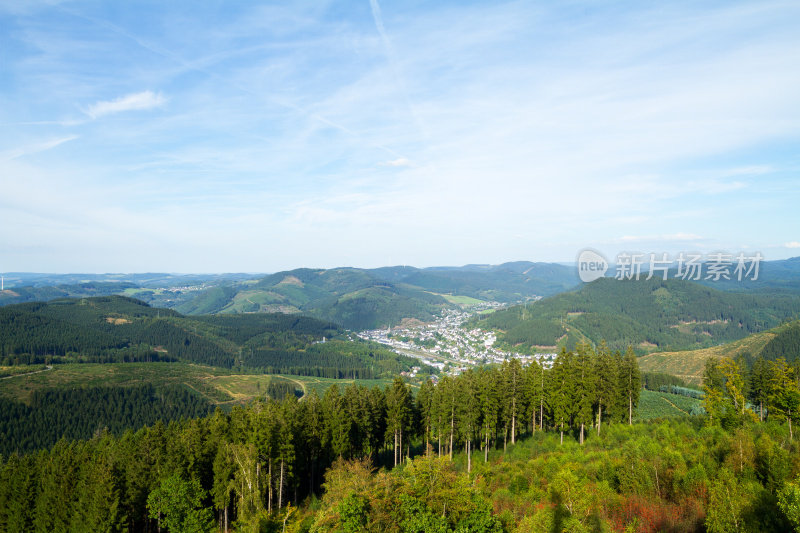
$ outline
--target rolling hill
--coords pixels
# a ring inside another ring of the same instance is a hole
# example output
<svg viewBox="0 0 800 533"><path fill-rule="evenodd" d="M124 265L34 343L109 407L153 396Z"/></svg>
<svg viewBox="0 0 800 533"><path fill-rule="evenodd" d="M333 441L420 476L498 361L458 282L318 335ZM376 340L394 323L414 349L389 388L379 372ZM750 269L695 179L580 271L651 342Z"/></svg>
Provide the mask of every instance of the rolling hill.
<svg viewBox="0 0 800 533"><path fill-rule="evenodd" d="M400 356L380 346L363 342L331 339L342 332L335 324L306 316L281 314L207 315L188 317L173 310L153 308L137 300L118 296L79 299L65 299L0 307L0 364L86 362L98 363L176 361L266 372L341 378L369 378L395 374L416 364L416 360Z"/></svg>
<svg viewBox="0 0 800 533"><path fill-rule="evenodd" d="M51 286L24 286L10 288L0 291L0 306L37 301L47 301L60 298L79 298L120 294L127 290L137 288L136 284L129 282L84 282L73 284L59 284Z"/></svg>
<svg viewBox="0 0 800 533"><path fill-rule="evenodd" d="M790 361L800 360L800 320L795 320L771 329L750 335L742 339L714 347L685 351L652 353L639 358L639 364L642 371L668 373L679 377L692 384L700 384L706 360L712 358L741 358L749 362L757 358L772 360L783 357Z"/></svg>
<svg viewBox="0 0 800 533"><path fill-rule="evenodd" d="M350 329L369 329L388 324L398 324L405 318L429 320L444 307L451 305L442 297L402 283L393 283L377 278L364 270L348 268L323 270L301 269L273 274L264 278L229 286L217 287L201 293L195 298L177 307L179 311L189 314L204 313L234 314L271 312L302 313L339 324Z"/></svg>
<svg viewBox="0 0 800 533"><path fill-rule="evenodd" d="M721 290L739 292L751 292L768 293L766 292L800 294L800 257L783 260L765 261L760 264L758 280L749 279L741 282L735 279L714 281L701 281L702 284Z"/></svg>
<svg viewBox="0 0 800 533"><path fill-rule="evenodd" d="M683 280L618 281L610 278L601 278L574 291L557 295L534 303L499 311L472 323L478 327L497 330L500 346L523 351L543 347L553 349L557 346L573 347L577 342L587 341L597 343L604 339L613 349L624 349L631 344L640 353L706 348L738 339L773 327L800 314L800 296L785 294L767 294L726 292Z"/></svg>
<svg viewBox="0 0 800 533"><path fill-rule="evenodd" d="M54 274L28 273L4 273L4 290L0 291L0 306L37 301L47 301L60 298L80 298L109 295L121 295L133 297L157 307L175 307L195 297L202 290L226 286L254 278L252 274L176 274L154 273L122 274Z"/></svg>
<svg viewBox="0 0 800 533"><path fill-rule="evenodd" d="M500 265L470 265L463 267L438 267L423 269L405 266L385 267L370 270L351 268L319 269L299 269L276 273L259 280L249 280L225 286L214 287L175 307L184 314L210 313L299 312L338 323L349 329L368 329L401 323L404 319L431 320L442 308L453 306L444 296L456 296L505 302L520 301L530 297L557 293L575 285L577 281L573 269L558 264L517 262Z"/></svg>
<svg viewBox="0 0 800 533"><path fill-rule="evenodd" d="M434 267L423 269L417 269L410 267L388 267L371 270L372 274L387 280L405 283L429 291L502 302L514 302L533 296L547 296L559 293L576 286L578 279L574 268L554 263L536 263L524 261L519 261L495 265L468 265L461 267Z"/></svg>

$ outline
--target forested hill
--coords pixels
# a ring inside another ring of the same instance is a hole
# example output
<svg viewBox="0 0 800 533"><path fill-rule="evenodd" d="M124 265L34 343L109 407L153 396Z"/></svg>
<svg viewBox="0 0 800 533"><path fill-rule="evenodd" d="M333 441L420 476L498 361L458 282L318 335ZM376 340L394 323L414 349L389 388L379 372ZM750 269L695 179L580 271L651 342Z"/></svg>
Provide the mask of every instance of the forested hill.
<svg viewBox="0 0 800 533"><path fill-rule="evenodd" d="M36 301L47 301L60 298L101 296L118 294L130 289L138 287L136 284L128 282L112 282L94 281L74 284L59 284L51 286L26 286L0 291L0 305L6 305Z"/></svg>
<svg viewBox="0 0 800 533"><path fill-rule="evenodd" d="M695 384L701 384L705 362L712 358L730 358L743 361L750 367L758 360L774 361L782 357L791 363L800 360L800 320L795 320L771 329L750 335L742 339L709 348L672 352L659 352L646 355L638 360L643 370L672 374Z"/></svg>
<svg viewBox="0 0 800 533"><path fill-rule="evenodd" d="M441 295L466 296L482 300L512 302L535 296L554 294L574 286L577 280L574 270L562 265L545 263L516 262L499 265L470 265L462 267L440 267L421 269L405 266L379 268L370 270L353 268L315 269L299 269L276 273L257 281L252 280L208 289L176 308L187 314L207 313L300 312L337 323L349 329L366 329L398 324L404 319L429 320L444 307L452 305Z"/></svg>
<svg viewBox="0 0 800 533"><path fill-rule="evenodd" d="M435 267L420 269L409 267L387 267L370 270L372 274L383 279L401 282L435 292L503 302L512 302L532 296L549 296L573 288L578 282L575 269L561 264L521 261L517 261L494 265L468 265L461 267Z"/></svg>
<svg viewBox="0 0 800 533"><path fill-rule="evenodd" d="M604 339L614 350L631 345L641 352L703 348L738 339L775 326L800 314L800 297L795 295L722 292L713 288L682 280L621 281L609 278L602 278L571 292L561 294L536 302L499 311L473 323L476 327L498 330L498 341L504 346L524 350L537 346L565 345L569 347L586 340L597 343Z"/></svg>
<svg viewBox="0 0 800 533"><path fill-rule="evenodd" d="M0 308L0 364L82 362L183 361L227 368L247 368L276 373L284 372L327 377L374 377L393 374L406 369L412 363L377 345L337 340L321 343L341 332L335 324L304 316L280 314L255 314L228 316L203 316L187 317L173 310L153 308L137 300L119 296L56 300L45 303L18 304Z"/></svg>
<svg viewBox="0 0 800 533"><path fill-rule="evenodd" d="M216 287L200 293L197 297L177 307L179 311L189 314L206 313L242 313L269 312L302 313L339 324L350 329L369 329L388 324L399 324L405 317L427 321L449 303L443 297L400 283L394 283L380 279L361 269L340 268L327 270L311 269L301 269L273 274L262 279L239 283L234 285Z"/></svg>
<svg viewBox="0 0 800 533"><path fill-rule="evenodd" d="M759 292L764 293L769 292L795 294L800 294L800 256L783 260L766 261L760 262L757 280L748 279L744 282L737 280L735 276L728 280L722 279L716 281L706 280L701 281L702 284L721 290L740 292Z"/></svg>

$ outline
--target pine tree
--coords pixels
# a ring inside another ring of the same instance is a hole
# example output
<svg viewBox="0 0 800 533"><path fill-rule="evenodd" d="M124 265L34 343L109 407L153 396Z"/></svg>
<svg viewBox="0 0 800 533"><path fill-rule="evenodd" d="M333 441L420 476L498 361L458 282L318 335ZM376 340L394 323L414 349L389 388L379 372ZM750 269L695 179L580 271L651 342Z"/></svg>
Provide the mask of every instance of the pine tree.
<svg viewBox="0 0 800 533"><path fill-rule="evenodd" d="M504 385L502 395L505 417L504 421L510 431L511 443L515 444L520 412L524 412L522 399L523 381L523 373L520 361L515 357L503 363L501 371Z"/></svg>
<svg viewBox="0 0 800 533"><path fill-rule="evenodd" d="M434 385L430 380L426 380L421 386L416 397L417 410L420 414L420 418L425 444L426 455L430 455L430 437L432 428L433 416L433 407Z"/></svg>
<svg viewBox="0 0 800 533"><path fill-rule="evenodd" d="M581 445L584 443L585 431L585 425L591 423L593 415L593 406L595 402L596 394L596 377L595 373L596 365L594 351L590 345L586 344L579 344L577 347L577 353L574 359L575 367L574 371L575 387L575 400L576 398L575 411L576 421L580 426L579 441Z"/></svg>
<svg viewBox="0 0 800 533"><path fill-rule="evenodd" d="M295 454L296 452L294 442L295 427L294 410L297 403L296 399L280 402L280 408L278 411L278 429L277 433L278 437L277 459L279 463L278 494L278 510L282 509L284 502L284 488L288 486L293 474L293 466L296 458Z"/></svg>
<svg viewBox="0 0 800 533"><path fill-rule="evenodd" d="M125 518L121 511L120 494L114 462L110 455L111 450L104 448L95 453L91 460L82 465L81 480L78 490L79 494L77 500L74 504L74 512L71 519L71 529L75 531L88 531L107 532L120 530Z"/></svg>
<svg viewBox="0 0 800 533"><path fill-rule="evenodd" d="M702 403L711 423L720 422L724 415L724 377L719 367L719 361L714 358L706 359L703 376L703 388L704 394Z"/></svg>
<svg viewBox="0 0 800 533"><path fill-rule="evenodd" d="M297 407L298 429L295 446L301 450L304 465L307 470L309 481L309 494L313 493L317 488L319 463L323 454L324 428L322 406L316 390L312 390Z"/></svg>
<svg viewBox="0 0 800 533"><path fill-rule="evenodd" d="M759 414L759 420L763 422L764 418L764 406L769 400L770 392L770 380L771 374L769 362L764 359L759 357L754 362L750 371L749 378L749 396L750 400L753 404L758 406Z"/></svg>
<svg viewBox="0 0 800 533"><path fill-rule="evenodd" d="M620 371L621 390L628 403L628 419L629 425L632 425L633 410L638 404L641 386L641 374L639 368L638 361L632 347L628 347L622 360Z"/></svg>
<svg viewBox="0 0 800 533"><path fill-rule="evenodd" d="M537 361L533 361L524 369L523 388L523 394L524 404L526 408L526 417L531 421L531 431L535 432L537 428L537 418L543 406L544 376L544 369Z"/></svg>
<svg viewBox="0 0 800 533"><path fill-rule="evenodd" d="M252 429L250 442L255 446L256 456L256 471L255 475L256 491L259 495L263 492L261 484L264 469L266 465L266 491L268 496L267 509L271 512L272 500L272 490L273 484L272 467L277 447L277 419L276 412L278 408L278 403L271 400L254 402L249 409L252 414L251 424Z"/></svg>
<svg viewBox="0 0 800 533"><path fill-rule="evenodd" d="M481 406L478 396L478 379L474 372L470 369L459 377L458 382L457 398L459 423L461 432L464 439L465 451L467 458L467 471L471 473L472 444L473 440L478 433L478 429L480 425Z"/></svg>
<svg viewBox="0 0 800 533"><path fill-rule="evenodd" d="M322 400L323 411L324 415L325 427L323 446L331 451L334 457L349 457L349 452L350 444L349 440L350 430L350 419L344 407L338 386L334 384L326 390Z"/></svg>
<svg viewBox="0 0 800 533"><path fill-rule="evenodd" d="M231 495L234 491L234 477L235 467L231 459L231 456L224 442L218 448L213 465L213 484L211 494L214 507L221 514L220 518L221 528L223 532L227 533L230 521L229 518L229 511Z"/></svg>
<svg viewBox="0 0 800 533"><path fill-rule="evenodd" d="M798 411L800 411L800 386L796 370L786 362L785 358L781 358L771 363L772 377L770 383L771 394L770 399L770 406L776 413L785 417L788 423L790 441L793 441L793 428L792 424L794 420L798 419Z"/></svg>
<svg viewBox="0 0 800 533"><path fill-rule="evenodd" d="M552 384L549 402L553 412L553 420L560 433L561 442L563 445L563 436L565 429L569 427L575 410L576 388L574 354L563 348L556 358L552 370Z"/></svg>
<svg viewBox="0 0 800 533"><path fill-rule="evenodd" d="M386 416L386 434L388 439L393 442L394 452L394 466L402 462L403 438L403 434L406 430L406 438L409 439L408 430L410 426L412 411L412 398L408 387L401 378L395 378L391 387L387 388L386 393L386 403L387 407Z"/></svg>
<svg viewBox="0 0 800 533"><path fill-rule="evenodd" d="M728 358L724 358L719 363L718 367L723 376L724 384L724 394L731 404L732 410L738 417L744 417L746 410L746 392L744 374L744 370L741 365L732 359Z"/></svg>
<svg viewBox="0 0 800 533"><path fill-rule="evenodd" d="M597 434L600 435L603 417L604 412L608 413L612 407L614 400L619 394L619 387L620 383L617 359L609 351L605 343L603 341L598 348L595 360L596 391L597 421Z"/></svg>
<svg viewBox="0 0 800 533"><path fill-rule="evenodd" d="M480 369L477 374L478 382L478 390L477 392L480 408L482 443L484 450L484 461L488 462L488 452L490 447L497 432L499 413L499 390L497 386L499 382L498 372L493 369Z"/></svg>

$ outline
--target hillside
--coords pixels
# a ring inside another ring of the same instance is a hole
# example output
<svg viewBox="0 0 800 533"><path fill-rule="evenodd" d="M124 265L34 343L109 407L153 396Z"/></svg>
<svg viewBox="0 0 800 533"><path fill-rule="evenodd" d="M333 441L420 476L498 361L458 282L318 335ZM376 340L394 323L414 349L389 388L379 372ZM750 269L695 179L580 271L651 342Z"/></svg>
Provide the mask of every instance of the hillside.
<svg viewBox="0 0 800 533"><path fill-rule="evenodd" d="M154 273L122 274L54 274L32 273L4 273L4 290L0 292L0 306L37 301L46 301L62 298L80 298L109 295L122 295L132 297L158 307L168 307L173 308L196 297L201 290L207 290L218 287L222 287L252 279L254 275L244 274L176 274Z"/></svg>
<svg viewBox="0 0 800 533"><path fill-rule="evenodd" d="M471 297L482 300L490 300L504 302L512 302L533 296L549 296L572 288L578 283L574 268L554 263L536 263L523 261L493 265L469 265L462 267L435 267L423 269L415 269L408 267L388 267L370 271L375 275L391 281L399 281L434 292Z"/></svg>
<svg viewBox="0 0 800 533"><path fill-rule="evenodd" d="M60 298L78 298L119 294L127 290L139 287L131 282L83 282L74 284L59 284L51 286L26 286L10 288L0 291L0 306L37 301L47 301Z"/></svg>
<svg viewBox="0 0 800 533"><path fill-rule="evenodd" d="M86 362L94 363L176 361L204 364L224 368L244 368L268 372L340 378L351 377L367 378L390 375L409 368L414 362L377 345L341 340L329 340L341 332L334 324L306 316L278 314L199 316L187 317L173 310L153 308L137 300L119 296L56 300L46 303L27 303L0 308L0 364Z"/></svg>
<svg viewBox="0 0 800 533"><path fill-rule="evenodd" d="M353 268L317 269L299 269L272 274L259 280L248 280L211 288L176 306L177 310L185 314L277 312L300 313L335 322L349 329L360 330L400 324L405 318L428 321L443 308L453 306L452 297L467 297L485 301L515 302L531 297L558 293L575 285L576 278L572 269L561 265L545 263L516 262L499 265L470 265L462 267L437 267L422 269L407 266L385 267L370 270Z"/></svg>
<svg viewBox="0 0 800 533"><path fill-rule="evenodd" d="M624 349L631 344L639 353L707 348L774 327L800 314L800 297L793 295L725 292L691 282L679 280L621 281L604 277L574 291L558 295L536 302L499 311L472 323L477 327L497 330L499 345L522 351L544 347L549 349L564 345L570 347L581 341L599 342L605 340L612 349Z"/></svg>
<svg viewBox="0 0 800 533"><path fill-rule="evenodd" d="M735 358L741 357L748 361L760 358L771 360L783 357L790 361L800 359L800 321L793 321L769 330L757 333L736 341L708 348L684 351L652 353L639 358L639 363L642 371L668 373L682 378L688 382L695 384L701 384L706 359L726 357Z"/></svg>
<svg viewBox="0 0 800 533"><path fill-rule="evenodd" d="M800 256L784 260L764 261L760 263L758 279L754 281L749 279L741 282L735 279L729 280L721 279L717 281L700 281L706 285L721 290L740 292L772 292L779 293L800 294Z"/></svg>
<svg viewBox="0 0 800 533"><path fill-rule="evenodd" d="M290 313L302 313L339 324L349 329L370 329L389 324L399 324L405 317L428 321L443 308L450 305L443 297L403 284L393 283L382 280L361 269L340 268L327 270L301 269L273 274L260 280L252 280L233 285L216 287L200 293L193 299L178 306L178 310L187 314L207 313L234 314L273 312Z"/></svg>

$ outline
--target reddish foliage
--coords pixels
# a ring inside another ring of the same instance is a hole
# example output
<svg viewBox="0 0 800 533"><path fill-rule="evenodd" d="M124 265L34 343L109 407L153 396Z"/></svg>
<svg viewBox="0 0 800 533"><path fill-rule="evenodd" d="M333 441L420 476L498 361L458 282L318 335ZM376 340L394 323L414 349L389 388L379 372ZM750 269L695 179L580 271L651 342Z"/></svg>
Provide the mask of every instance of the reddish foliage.
<svg viewBox="0 0 800 533"><path fill-rule="evenodd" d="M649 499L633 495L625 498L619 506L609 510L609 518L615 531L624 531L627 525L638 519L637 533L680 532L704 531L705 513L700 502L695 499L685 499L678 503L674 503L656 499Z"/></svg>

